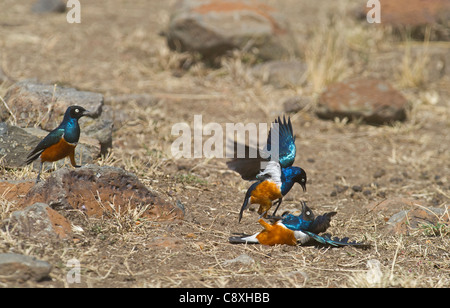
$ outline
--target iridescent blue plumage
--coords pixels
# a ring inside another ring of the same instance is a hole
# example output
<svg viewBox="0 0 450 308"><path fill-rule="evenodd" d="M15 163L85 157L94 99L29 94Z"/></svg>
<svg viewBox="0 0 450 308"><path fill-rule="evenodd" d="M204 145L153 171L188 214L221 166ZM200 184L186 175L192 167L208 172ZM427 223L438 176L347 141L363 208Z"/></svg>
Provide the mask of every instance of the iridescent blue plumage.
<svg viewBox="0 0 450 308"><path fill-rule="evenodd" d="M62 122L58 128L60 129L64 129L64 138L67 142L72 143L76 143L79 141L80 133L80 127L78 123L78 119L73 117L71 117L70 112L68 109L65 114L64 118Z"/></svg>
<svg viewBox="0 0 450 308"><path fill-rule="evenodd" d="M296 216L292 214L283 215L282 222L287 228L292 230L295 231L304 231L309 229L312 223L313 222L309 220L305 220L303 217L303 212L301 216Z"/></svg>
<svg viewBox="0 0 450 308"><path fill-rule="evenodd" d="M282 180L281 192L283 196L287 194L296 182L300 183L305 191L306 187L306 174L304 170L302 168L298 167L288 167L286 168L282 168L281 171L281 182Z"/></svg>
<svg viewBox="0 0 450 308"><path fill-rule="evenodd" d="M279 116L274 122L269 132L265 151L270 154L269 160L278 160L282 168L291 167L295 160L296 152L295 138L293 134L292 124L289 117L287 123L284 116L282 122ZM272 141L278 142L278 153L272 153Z"/></svg>

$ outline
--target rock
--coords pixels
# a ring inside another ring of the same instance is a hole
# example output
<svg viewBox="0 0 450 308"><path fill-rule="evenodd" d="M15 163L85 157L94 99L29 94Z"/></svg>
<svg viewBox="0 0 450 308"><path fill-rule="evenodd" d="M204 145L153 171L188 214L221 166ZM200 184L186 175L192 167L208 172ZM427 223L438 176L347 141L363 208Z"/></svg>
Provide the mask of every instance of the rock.
<svg viewBox="0 0 450 308"><path fill-rule="evenodd" d="M30 206L29 206L22 210L13 212L6 225L10 233L20 236L22 238L31 238L47 242L49 238L56 238L63 239L68 238L72 231L70 222L64 217L56 211L50 208L47 204L41 203L36 203Z"/></svg>
<svg viewBox="0 0 450 308"><path fill-rule="evenodd" d="M264 60L286 59L299 53L295 40L289 28L288 22L275 7L249 0L235 1L231 0L178 0L175 5L174 10L171 15L167 35L167 40L170 48L180 51L191 51L198 52L207 60L211 60L233 49L248 50L257 49L257 56Z"/></svg>
<svg viewBox="0 0 450 308"><path fill-rule="evenodd" d="M120 168L105 166L87 165L80 168L72 169L63 168L53 172L47 180L39 182L29 191L24 201L25 205L41 202L46 203L55 209L77 209L83 211L89 216L94 216L98 217L113 211L120 215L135 209L142 212L140 216L155 220L170 220L183 218L182 210L175 205L171 205L163 201L153 192L140 182L137 176Z"/></svg>
<svg viewBox="0 0 450 308"><path fill-rule="evenodd" d="M277 88L282 88L300 86L305 83L306 79L307 67L306 63L298 61L286 61L274 60L263 63L257 65L253 67L251 71L253 76L261 80L266 84L270 84Z"/></svg>
<svg viewBox="0 0 450 308"><path fill-rule="evenodd" d="M312 102L312 99L309 97L305 97L298 95L290 97L283 101L283 106L284 112L289 113L295 113L300 111L304 109L309 106Z"/></svg>
<svg viewBox="0 0 450 308"><path fill-rule="evenodd" d="M49 132L36 128L24 128L24 129L5 123L0 123L0 157L4 157L0 162L0 166L8 168L13 168L22 167L25 165L26 157L32 150ZM87 137L83 134L80 139L75 151L76 162L79 164L91 163L95 159L99 157L101 153L101 148L99 142L95 139ZM56 163L59 167L64 165L64 159ZM34 163L36 170L39 165L39 159Z"/></svg>
<svg viewBox="0 0 450 308"><path fill-rule="evenodd" d="M11 111L15 116L15 125L24 128L38 126L47 131L51 131L59 125L67 108L72 105L78 105L84 107L92 113L93 119L86 117L80 119L81 132L90 137L96 138L101 144L102 154L106 151L107 147L111 145L113 124L112 110L104 106L104 99L102 94L93 92L79 91L73 88L63 87L52 85L43 84L30 80L26 80L17 83L10 87L5 95L5 100ZM4 105L0 103L0 122L10 119L11 115ZM103 113L103 108L108 111ZM49 106L52 107L49 113Z"/></svg>
<svg viewBox="0 0 450 308"><path fill-rule="evenodd" d="M48 277L52 269L52 265L45 261L42 261L30 256L12 253L2 253L0 256L0 280L7 281L11 281L24 282L30 280L39 282Z"/></svg>
<svg viewBox="0 0 450 308"><path fill-rule="evenodd" d="M98 118L94 119L87 117L85 117L84 125L82 129L82 133L94 139L98 140L100 147L100 153L103 155L107 154L109 149L112 148L112 134L114 127L114 112L110 106L103 106L101 115Z"/></svg>
<svg viewBox="0 0 450 308"><path fill-rule="evenodd" d="M320 118L327 119L342 118L355 119L360 119L369 124L379 125L391 123L395 121L404 121L406 117L407 100L402 94L387 83L381 80L373 79L356 79L347 81L335 83L326 88L319 98L316 113Z"/></svg>
<svg viewBox="0 0 450 308"><path fill-rule="evenodd" d="M379 178L383 177L386 173L387 172L383 169L379 169L374 173L373 177L375 178Z"/></svg>
<svg viewBox="0 0 450 308"><path fill-rule="evenodd" d="M65 12L66 8L66 3L60 0L38 0L33 4L32 8L32 12L37 13L51 13L53 12L57 13L61 13Z"/></svg>
<svg viewBox="0 0 450 308"><path fill-rule="evenodd" d="M421 208L423 207L409 210L404 210L397 213L390 217L387 223L386 233L399 234L409 235L412 230L416 230L420 228L428 228L426 227L435 228L439 224L446 223L444 224L448 225L450 221L449 214L442 208Z"/></svg>
<svg viewBox="0 0 450 308"><path fill-rule="evenodd" d="M28 192L35 183L35 179L30 180L17 180L11 181L0 180L0 191L3 198L9 202L13 202L24 199ZM20 201L16 204L21 204L22 202Z"/></svg>
<svg viewBox="0 0 450 308"><path fill-rule="evenodd" d="M396 30L404 31L405 28L410 30L414 38L423 39L427 26L432 28L432 39L441 40L450 40L450 27L448 23L450 19L450 0L435 0L431 1L417 0L398 0L394 1L381 1L381 25L389 26ZM366 8L366 4L361 6L360 17L365 20L367 12L372 8Z"/></svg>
<svg viewBox="0 0 450 308"><path fill-rule="evenodd" d="M27 133L24 129L4 123L0 123L0 156L1 158L0 163L0 167L15 168L24 166L24 163L28 154L32 149L30 145L36 145L40 141L37 137Z"/></svg>
<svg viewBox="0 0 450 308"><path fill-rule="evenodd" d="M228 265L236 263L241 263L245 265L250 265L254 263L255 262L253 258L252 258L246 254L242 254L237 257L233 259L224 261L223 264L224 265Z"/></svg>

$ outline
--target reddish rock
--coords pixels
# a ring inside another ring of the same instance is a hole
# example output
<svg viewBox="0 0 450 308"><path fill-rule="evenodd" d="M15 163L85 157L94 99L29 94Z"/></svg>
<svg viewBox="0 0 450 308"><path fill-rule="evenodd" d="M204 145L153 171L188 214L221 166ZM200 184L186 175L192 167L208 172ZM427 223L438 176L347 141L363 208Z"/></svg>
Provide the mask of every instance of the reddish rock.
<svg viewBox="0 0 450 308"><path fill-rule="evenodd" d="M142 210L142 216L154 220L162 220L183 219L182 210L176 206L165 202L140 182L137 176L120 168L94 165L87 165L80 168L72 169L62 168L52 173L48 179L37 184L30 190L26 197L25 204L31 204L37 202L45 202L55 209L77 209L83 211L89 216L100 216L105 213L114 211L120 215L134 209Z"/></svg>
<svg viewBox="0 0 450 308"><path fill-rule="evenodd" d="M171 15L167 37L169 47L176 50L185 51L197 51L206 59L210 60L236 48L250 50L255 47L259 50L258 56L264 60L288 58L290 56L298 54L298 50L286 19L280 14L276 8L256 1L243 0L239 1L227 0L183 0L177 2Z"/></svg>
<svg viewBox="0 0 450 308"><path fill-rule="evenodd" d="M380 0L381 25L385 25L392 26L396 29L402 30L406 28L409 28L413 30L414 34L420 34L421 38L424 35L426 26L432 26L432 35L436 35L435 39L442 40L446 40L450 39L450 28L448 21L450 18L450 0ZM366 15L372 7L366 8L366 1L360 6L361 12L361 17L366 20Z"/></svg>
<svg viewBox="0 0 450 308"><path fill-rule="evenodd" d="M352 80L335 83L328 86L324 91L319 98L316 113L320 118L329 119L337 118L360 119L369 124L379 125L384 124L391 123L395 121L404 121L406 117L407 100L402 94L387 83L381 80L373 79L356 79Z"/></svg>

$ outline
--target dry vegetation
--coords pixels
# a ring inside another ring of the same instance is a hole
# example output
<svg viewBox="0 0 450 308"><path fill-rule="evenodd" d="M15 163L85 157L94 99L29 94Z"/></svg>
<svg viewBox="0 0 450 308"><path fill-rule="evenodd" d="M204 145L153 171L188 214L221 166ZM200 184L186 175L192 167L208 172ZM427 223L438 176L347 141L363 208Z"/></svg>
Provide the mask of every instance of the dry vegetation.
<svg viewBox="0 0 450 308"><path fill-rule="evenodd" d="M44 244L21 240L0 229L0 252L14 252L32 255L53 263L52 280L28 286L66 286L67 261L75 257L82 265L81 286L130 287L444 287L450 286L449 229L443 225L417 230L408 236L386 235L382 230L388 217L365 211L364 206L371 202L399 196L418 199L430 206L448 208L450 197L449 80L426 83L427 55L412 55L410 46L418 42L395 36L389 30L353 20L347 12L357 1L267 1L287 15L295 34L304 45L304 59L309 67L306 85L278 90L251 77L249 66L255 61L251 54L236 52L222 59L220 68L207 67L194 55L176 53L168 49L164 38L158 34L167 26L172 1L120 0L83 2L81 25L66 24L64 15L35 15L30 13L29 1L3 0L0 6L0 63L6 73L15 80L31 78L101 93L121 117L117 123L112 152L97 163L122 167L137 174L143 183L167 200L180 200L187 210L185 220L176 222L155 222L139 219L139 212L89 219L76 212L64 214L74 218L74 240ZM179 122L193 122L193 114L202 114L204 123L269 122L282 112L281 103L294 94L312 98L308 108L291 116L297 138L298 154L296 164L307 170L309 183L307 194L296 188L285 198L281 211L298 209L300 200L307 200L316 213L334 210L338 212L329 231L334 235L371 243L373 247L366 251L351 248L235 246L226 242L233 231L250 233L260 230L254 211L246 213L241 223L236 221L247 184L227 169L223 159L172 159L169 147L176 137L171 135L172 124ZM369 70L393 52L402 55L394 74L387 72L388 80L405 94L411 103L407 122L384 127L374 127L355 122L318 120L312 112L316 97L328 83L352 77L379 74ZM15 170L0 170L2 176L9 179L35 179L36 173L29 168ZM370 195L349 191L330 197L335 185L362 185L370 189ZM8 191L0 191L0 219L7 218L15 206L8 196ZM149 94L156 98L147 104L114 99L125 94ZM244 254L249 255L255 262L248 264L225 262ZM387 173L377 180L372 176L381 168ZM8 84L0 85L0 95L4 97ZM373 265L369 260L379 260L379 268ZM377 269L370 272L367 264Z"/></svg>

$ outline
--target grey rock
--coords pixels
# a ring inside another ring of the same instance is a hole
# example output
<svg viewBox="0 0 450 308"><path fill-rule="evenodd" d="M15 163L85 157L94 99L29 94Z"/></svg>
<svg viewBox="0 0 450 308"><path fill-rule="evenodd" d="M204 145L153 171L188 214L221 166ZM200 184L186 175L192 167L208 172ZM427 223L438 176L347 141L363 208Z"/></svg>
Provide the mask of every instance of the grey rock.
<svg viewBox="0 0 450 308"><path fill-rule="evenodd" d="M192 51L200 53L204 59L211 60L233 49L247 50L258 49L257 56L264 60L281 59L288 58L299 53L295 40L289 28L288 22L276 8L258 2L246 0L239 1L215 0L178 0L171 15L167 35L168 44L170 48L181 51Z"/></svg>
<svg viewBox="0 0 450 308"><path fill-rule="evenodd" d="M79 120L81 128L81 132L88 136L96 139L100 142L102 154L106 153L108 148L112 147L112 136L114 112L110 107L104 105L104 99L102 94L92 92L82 91L72 88L43 84L30 80L26 80L17 83L10 87L5 96L5 102L9 106L10 111L2 104L0 104L0 122L4 121L11 120L11 112L15 115L14 124L22 128L38 126L47 131L51 131L59 125L67 108L72 105L78 105L83 107L91 112L93 118L84 117Z"/></svg>
<svg viewBox="0 0 450 308"><path fill-rule="evenodd" d="M11 281L24 282L30 280L36 281L40 281L48 277L52 269L52 265L48 262L39 260L34 257L30 256L12 253L4 253L0 255L0 280L7 281Z"/></svg>
<svg viewBox="0 0 450 308"><path fill-rule="evenodd" d="M4 122L0 124L0 166L8 168L16 168L24 166L28 154L48 133L48 132L38 128L21 128ZM75 157L78 164L84 164L94 162L92 161L100 156L100 144L96 139L90 138L82 134L82 135L75 151ZM62 161L56 162L57 166L64 166L64 160L60 160ZM34 167L37 169L39 165L39 159L34 163ZM48 167L49 163L45 166Z"/></svg>
<svg viewBox="0 0 450 308"><path fill-rule="evenodd" d="M29 206L22 210L14 211L11 216L5 224L10 233L20 237L21 238L31 238L38 241L47 242L51 239L58 239L67 238L71 231L71 226L69 221L57 212L44 203L36 203L30 206Z"/></svg>
<svg viewBox="0 0 450 308"><path fill-rule="evenodd" d="M60 0L38 0L33 4L32 8L32 12L37 13L50 13L54 12L57 13L61 13L65 12L66 8L66 3Z"/></svg>
<svg viewBox="0 0 450 308"><path fill-rule="evenodd" d="M7 123L0 123L0 166L9 168L13 168L22 167L28 154L32 149L30 145L39 143L39 139L31 134L27 133L24 129L11 125Z"/></svg>

